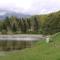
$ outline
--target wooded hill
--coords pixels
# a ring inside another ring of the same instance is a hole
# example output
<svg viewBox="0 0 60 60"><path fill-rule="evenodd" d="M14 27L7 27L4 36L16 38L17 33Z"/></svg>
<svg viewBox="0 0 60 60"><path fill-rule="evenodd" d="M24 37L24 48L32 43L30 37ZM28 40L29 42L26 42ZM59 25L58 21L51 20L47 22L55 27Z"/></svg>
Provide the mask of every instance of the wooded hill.
<svg viewBox="0 0 60 60"><path fill-rule="evenodd" d="M60 32L60 11L59 11L57 12L56 12L44 15L38 15L32 16L29 18L19 18L19 19L14 16L8 17L7 17L3 20L0 21L0 34L23 34L21 33L27 34L25 33L32 34L52 34L58 32Z"/></svg>

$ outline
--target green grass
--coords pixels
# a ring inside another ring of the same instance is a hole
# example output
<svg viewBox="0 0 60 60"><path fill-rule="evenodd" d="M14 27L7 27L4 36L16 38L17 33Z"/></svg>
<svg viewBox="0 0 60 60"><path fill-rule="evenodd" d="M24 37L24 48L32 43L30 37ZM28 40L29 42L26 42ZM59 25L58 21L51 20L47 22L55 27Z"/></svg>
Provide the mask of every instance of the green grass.
<svg viewBox="0 0 60 60"><path fill-rule="evenodd" d="M47 43L46 44L45 40L40 41L34 44L36 45L31 48L27 48L23 50L17 51L6 52L4 53L5 55L4 56L0 56L0 60L60 60L60 33L58 34L57 35L52 37L53 42Z"/></svg>

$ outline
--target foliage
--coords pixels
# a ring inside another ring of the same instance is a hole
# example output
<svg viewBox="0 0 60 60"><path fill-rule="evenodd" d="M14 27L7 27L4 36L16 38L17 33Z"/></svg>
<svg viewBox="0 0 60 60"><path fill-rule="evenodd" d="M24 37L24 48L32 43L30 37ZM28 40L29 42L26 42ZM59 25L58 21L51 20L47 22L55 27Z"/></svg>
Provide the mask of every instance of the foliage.
<svg viewBox="0 0 60 60"><path fill-rule="evenodd" d="M12 34L16 34L20 33L18 34L23 33L29 33L27 34L34 33L47 34L53 34L59 32L60 32L60 11L54 13L52 13L45 15L38 15L32 16L29 18L16 18L15 16L7 17L5 17L7 18L1 21L0 22L0 32L3 34L10 34L7 32L12 32ZM4 31L5 31L5 32L4 33Z"/></svg>

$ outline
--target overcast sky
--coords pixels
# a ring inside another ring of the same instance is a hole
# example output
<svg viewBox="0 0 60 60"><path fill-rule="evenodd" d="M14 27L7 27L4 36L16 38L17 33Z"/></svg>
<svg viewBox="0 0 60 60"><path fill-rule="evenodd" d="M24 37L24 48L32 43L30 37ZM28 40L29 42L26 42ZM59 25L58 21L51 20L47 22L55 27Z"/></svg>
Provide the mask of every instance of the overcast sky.
<svg viewBox="0 0 60 60"><path fill-rule="evenodd" d="M54 12L55 11L60 10L60 0L0 0L0 9L7 10L9 10L19 12L29 14L45 14L50 12Z"/></svg>

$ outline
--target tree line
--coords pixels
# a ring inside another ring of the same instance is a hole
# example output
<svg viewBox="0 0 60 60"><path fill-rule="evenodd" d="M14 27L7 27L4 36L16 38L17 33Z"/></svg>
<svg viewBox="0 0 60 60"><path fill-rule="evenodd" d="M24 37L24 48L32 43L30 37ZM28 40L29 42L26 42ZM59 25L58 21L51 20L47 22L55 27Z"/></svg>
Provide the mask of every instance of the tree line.
<svg viewBox="0 0 60 60"><path fill-rule="evenodd" d="M53 34L54 34L58 32L60 32L60 11L58 11L56 12L44 15L37 15L38 19L40 22L40 28L39 32L42 34L50 34L48 35Z"/></svg>
<svg viewBox="0 0 60 60"><path fill-rule="evenodd" d="M8 17L7 17L3 20L0 21L0 33L3 34L24 34L22 33L27 34L25 33L31 34L29 33L34 34L53 34L59 32L60 32L60 11L59 11L57 12L56 12L44 15L38 15L32 16L28 18L18 18L14 16Z"/></svg>
<svg viewBox="0 0 60 60"><path fill-rule="evenodd" d="M7 17L3 20L0 21L0 33L3 34L7 34L14 33L12 34L25 33L38 33L39 29L39 22L37 18L35 17L31 19L32 18L19 18L19 19L13 16L11 17Z"/></svg>

